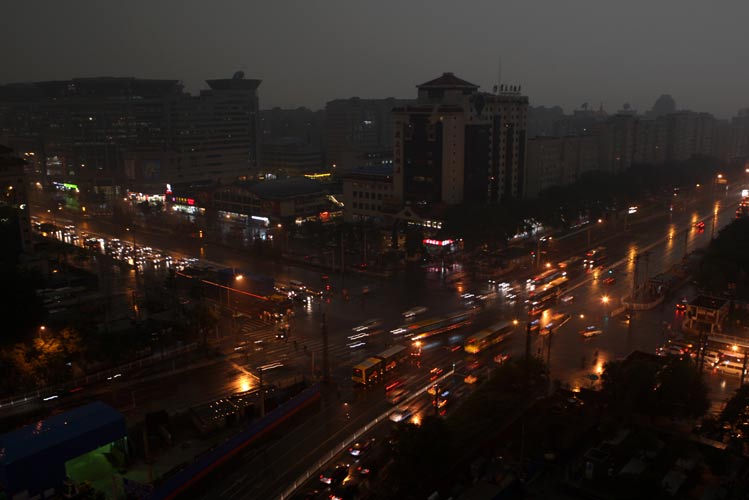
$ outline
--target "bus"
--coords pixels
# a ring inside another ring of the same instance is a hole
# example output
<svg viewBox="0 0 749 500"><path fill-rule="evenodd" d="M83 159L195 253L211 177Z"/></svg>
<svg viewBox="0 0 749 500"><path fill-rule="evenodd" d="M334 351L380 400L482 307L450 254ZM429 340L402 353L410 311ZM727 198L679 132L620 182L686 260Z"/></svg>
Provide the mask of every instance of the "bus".
<svg viewBox="0 0 749 500"><path fill-rule="evenodd" d="M408 350L405 346L399 345L395 345L377 355L368 358L353 367L352 381L360 385L369 386L381 380L386 373L395 369L403 363L409 356Z"/></svg>
<svg viewBox="0 0 749 500"><path fill-rule="evenodd" d="M561 276L548 283L542 287L529 298L529 313L533 316L540 314L546 309L548 309L567 288L568 280L565 276Z"/></svg>
<svg viewBox="0 0 749 500"><path fill-rule="evenodd" d="M527 288L532 291L541 286L546 284L562 275L562 272L556 269L550 269L532 278L527 281Z"/></svg>
<svg viewBox="0 0 749 500"><path fill-rule="evenodd" d="M405 337L409 337L414 341L461 327L471 323L471 314L468 312L461 312L442 317L437 317L404 325L390 331L394 335L402 335Z"/></svg>
<svg viewBox="0 0 749 500"><path fill-rule="evenodd" d="M411 340L415 342L432 336L463 327L471 324L472 320L472 316L470 312L459 312L434 320L426 322L415 329L409 331L407 335L411 336Z"/></svg>
<svg viewBox="0 0 749 500"><path fill-rule="evenodd" d="M503 341L511 334L513 327L510 322L500 322L489 327L469 337L466 341L464 347L465 352L472 354L477 354L486 348Z"/></svg>
<svg viewBox="0 0 749 500"><path fill-rule="evenodd" d="M588 251L585 258L583 262L584 267L588 269L592 269L599 266L603 263L606 258L606 246L599 246Z"/></svg>

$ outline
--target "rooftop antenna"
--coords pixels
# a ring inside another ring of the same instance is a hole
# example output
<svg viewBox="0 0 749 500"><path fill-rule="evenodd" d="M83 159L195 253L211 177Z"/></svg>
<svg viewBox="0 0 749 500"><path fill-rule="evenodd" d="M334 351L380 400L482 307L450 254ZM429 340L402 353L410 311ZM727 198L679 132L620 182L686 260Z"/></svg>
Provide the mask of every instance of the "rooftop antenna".
<svg viewBox="0 0 749 500"><path fill-rule="evenodd" d="M498 64L497 85L494 89L500 89L501 85L501 73L502 69L501 56L499 56L498 59ZM499 90L495 90L495 94L499 94Z"/></svg>

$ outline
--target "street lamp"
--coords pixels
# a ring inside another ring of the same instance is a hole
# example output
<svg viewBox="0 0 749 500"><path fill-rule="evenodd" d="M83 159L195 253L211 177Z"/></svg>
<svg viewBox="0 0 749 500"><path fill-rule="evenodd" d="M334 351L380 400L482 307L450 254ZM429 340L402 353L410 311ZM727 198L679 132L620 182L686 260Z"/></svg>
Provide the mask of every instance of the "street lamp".
<svg viewBox="0 0 749 500"><path fill-rule="evenodd" d="M608 317L608 305L610 301L610 300L609 296L605 295L601 297L601 301L604 306L604 318Z"/></svg>

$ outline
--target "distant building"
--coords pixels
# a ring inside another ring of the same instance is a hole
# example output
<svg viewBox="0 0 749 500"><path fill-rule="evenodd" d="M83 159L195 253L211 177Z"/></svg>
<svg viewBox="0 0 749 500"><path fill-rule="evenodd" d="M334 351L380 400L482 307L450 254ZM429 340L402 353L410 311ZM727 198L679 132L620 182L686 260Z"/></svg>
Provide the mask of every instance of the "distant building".
<svg viewBox="0 0 749 500"><path fill-rule="evenodd" d="M677 110L675 101L670 95L664 94L659 97L655 102L651 110L647 113L647 117L654 119L663 116L675 113Z"/></svg>
<svg viewBox="0 0 749 500"><path fill-rule="evenodd" d="M392 150L393 134L391 112L393 108L405 105L412 101L392 98L380 99L363 99L355 97L348 99L337 99L326 103L323 140L326 159L329 167L344 171L363 165L362 161L369 154Z"/></svg>
<svg viewBox="0 0 749 500"><path fill-rule="evenodd" d="M11 228L12 232L18 231L20 247L16 249L6 248L2 250L20 251L26 253L32 253L32 242L30 216L27 197L24 167L26 163L23 159L15 155L12 149L0 145L0 192L2 196L0 200L0 206L9 207L16 214L16 218L8 218L0 221L2 225L8 224L17 225L17 229ZM7 241L3 245L11 244Z"/></svg>
<svg viewBox="0 0 749 500"><path fill-rule="evenodd" d="M629 169L632 164L635 147L635 132L637 119L632 113L618 113L602 123L596 125L595 131L599 144L599 163L601 170L616 173Z"/></svg>
<svg viewBox="0 0 749 500"><path fill-rule="evenodd" d="M264 181L253 183L239 183L215 188L212 194L211 208L218 212L240 215L246 219L248 224L260 225L265 227L316 219L325 221L341 209L329 198L329 187L319 182L303 177L297 177L289 179Z"/></svg>
<svg viewBox="0 0 749 500"><path fill-rule="evenodd" d="M505 199L522 197L525 181L526 137L528 98L520 94L519 88L503 86L498 94L479 93L479 87L446 72L442 76L418 86L418 99L416 103L394 109L394 186L396 199L403 204L430 206L438 204L456 204L468 200L479 203L494 203Z"/></svg>
<svg viewBox="0 0 749 500"><path fill-rule="evenodd" d="M93 185L112 186L114 179L122 179L126 154L133 152L156 152L168 149L169 138L173 131L170 118L170 110L181 94L181 87L177 80L148 80L144 79L104 77L5 85L0 86L0 134L6 136L10 147L34 147L20 152L33 152L42 164L43 173L54 180Z"/></svg>
<svg viewBox="0 0 749 500"><path fill-rule="evenodd" d="M258 163L258 118L259 107L257 89L261 80L245 79L243 73L239 72L230 79L206 80L211 90L202 90L198 96L184 96L178 102L174 115L175 135L173 145L177 152L176 171L164 179L174 183L207 182L225 182L250 178L256 174Z"/></svg>
<svg viewBox="0 0 749 500"><path fill-rule="evenodd" d="M590 134L586 136L558 137L539 137L528 140L528 151L525 193L528 198L536 198L544 190L554 186L563 186L575 183L584 172L598 169L598 146L596 138Z"/></svg>
<svg viewBox="0 0 749 500"><path fill-rule="evenodd" d="M86 189L100 191L112 196L119 194L126 187L200 182L215 183L254 176L258 160L258 103L257 90L260 80L249 80L239 71L232 79L207 80L210 89L195 97L185 93L178 80L157 80L133 78L105 77L4 85L0 86L0 135L6 138L9 145L24 153L34 153L35 166L44 180L75 183Z"/></svg>
<svg viewBox="0 0 749 500"><path fill-rule="evenodd" d="M260 174L266 176L270 174L280 177L296 176L323 172L327 170L324 164L322 152L319 148L306 144L298 138L289 137L272 142L267 142L262 145L259 168Z"/></svg>
<svg viewBox="0 0 749 500"><path fill-rule="evenodd" d="M376 224L382 224L385 219L383 215L383 206L394 205L396 202L393 183L393 166L377 166L375 167L362 167L348 172L342 176L344 212L344 221L349 222L370 222Z"/></svg>
<svg viewBox="0 0 749 500"><path fill-rule="evenodd" d="M292 109L273 108L260 111L260 144L275 143L293 138L312 148L322 150L322 136L325 118L325 110L313 111L304 107Z"/></svg>

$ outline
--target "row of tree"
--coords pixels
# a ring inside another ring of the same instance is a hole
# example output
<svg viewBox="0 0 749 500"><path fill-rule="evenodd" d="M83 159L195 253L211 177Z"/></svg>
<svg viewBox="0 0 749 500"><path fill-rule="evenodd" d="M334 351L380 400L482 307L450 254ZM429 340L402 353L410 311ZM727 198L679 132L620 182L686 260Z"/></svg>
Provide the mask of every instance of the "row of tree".
<svg viewBox="0 0 749 500"><path fill-rule="evenodd" d="M611 211L616 212L654 196L665 194L670 195L676 187L693 187L700 183L705 189L712 189L716 174L721 171L729 179L745 175L742 164L728 164L709 157L694 157L684 162L655 165L635 165L623 172L590 171L581 175L577 182L567 186L555 186L543 191L536 200L508 200L497 205L483 205L469 202L449 207L444 218L443 232L446 237L462 238L469 249L485 244L502 246L514 235L527 230L530 224L536 222L555 229L562 229L578 223L583 218L595 219Z"/></svg>
<svg viewBox="0 0 749 500"><path fill-rule="evenodd" d="M721 230L716 238L711 242L702 258L696 274L696 279L700 287L707 292L716 295L721 295L726 292L730 292L734 298L749 299L749 218L742 218L736 220Z"/></svg>

